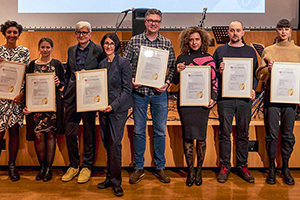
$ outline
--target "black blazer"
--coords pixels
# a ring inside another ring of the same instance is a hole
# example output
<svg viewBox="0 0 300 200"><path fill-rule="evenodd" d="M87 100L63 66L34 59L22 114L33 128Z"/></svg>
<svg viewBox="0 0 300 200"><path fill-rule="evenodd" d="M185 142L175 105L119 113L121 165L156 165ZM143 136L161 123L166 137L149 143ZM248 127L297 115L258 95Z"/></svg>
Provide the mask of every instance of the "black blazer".
<svg viewBox="0 0 300 200"><path fill-rule="evenodd" d="M76 50L78 46L78 43L77 45L71 46L68 50L68 55L67 66L65 76L65 84L66 84L64 92L64 105L67 111L69 106L74 106L76 101L76 81L74 72L79 71L79 67L76 62ZM101 47L98 45L91 41L90 40L89 49L88 56L87 56L84 67L85 70L97 69L100 62L104 57L103 51ZM66 115L69 115L73 113L71 113L66 113ZM68 116L64 116L67 117L68 119Z"/></svg>
<svg viewBox="0 0 300 200"><path fill-rule="evenodd" d="M112 113L113 112L120 112L128 110L132 105L132 72L130 64L128 60L124 58L117 55L116 55L113 60L111 67L108 68L107 62L107 58L100 62L99 67L101 69L106 68L107 70L108 88L108 99L109 105L111 105L113 109Z"/></svg>
<svg viewBox="0 0 300 200"><path fill-rule="evenodd" d="M57 130L56 133L59 134L64 134L64 126L63 119L64 115L63 100L60 90L65 84L64 83L64 70L60 61L55 59L51 59L50 65L55 67L55 73L58 77L60 81L60 85L56 88L56 101L57 107L56 116L57 114L56 125ZM29 142L34 140L34 127L35 129L34 120L34 113L30 113L30 114L26 116L26 138ZM32 60L26 69L26 73L34 73L34 66L35 60Z"/></svg>

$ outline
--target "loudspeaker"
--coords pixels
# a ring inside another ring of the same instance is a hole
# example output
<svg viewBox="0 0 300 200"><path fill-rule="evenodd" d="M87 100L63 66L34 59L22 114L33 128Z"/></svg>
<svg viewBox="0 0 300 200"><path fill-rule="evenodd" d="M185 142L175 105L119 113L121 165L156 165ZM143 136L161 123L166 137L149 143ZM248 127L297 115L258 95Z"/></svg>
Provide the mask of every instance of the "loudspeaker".
<svg viewBox="0 0 300 200"><path fill-rule="evenodd" d="M148 9L142 8L144 9L135 9L132 13L132 36L134 36L143 32L144 32L146 28L144 23L145 15Z"/></svg>

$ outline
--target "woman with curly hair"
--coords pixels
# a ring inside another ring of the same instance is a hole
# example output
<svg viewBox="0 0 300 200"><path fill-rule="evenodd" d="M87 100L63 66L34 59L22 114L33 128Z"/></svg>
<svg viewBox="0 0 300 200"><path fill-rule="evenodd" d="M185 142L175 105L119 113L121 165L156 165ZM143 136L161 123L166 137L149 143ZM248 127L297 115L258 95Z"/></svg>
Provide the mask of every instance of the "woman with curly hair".
<svg viewBox="0 0 300 200"><path fill-rule="evenodd" d="M181 53L178 57L176 62L177 68L177 73L175 73L173 80L173 84L178 84L180 81L179 73L185 69L188 65L207 65L211 66L211 98L208 106L180 106L180 98L178 98L177 105L180 118L182 124L183 142L184 151L188 168L188 174L186 182L186 186L192 186L194 182L198 186L202 184L202 166L204 159L206 148L206 138L207 124L210 110L216 102L217 96L217 84L215 63L211 55L207 53L210 41L210 37L208 33L199 27L189 27L181 32L180 36L181 44L180 42ZM193 154L194 140L196 140L197 164L196 170L194 170Z"/></svg>
<svg viewBox="0 0 300 200"><path fill-rule="evenodd" d="M12 100L0 99L0 155L1 153L1 146L5 134L5 130L8 129L9 133L9 163L8 161L9 176L12 181L16 181L20 179L18 172L16 171L15 162L17 156L19 145L19 128L23 126L23 117L22 106L21 101L23 100L24 92L24 88L22 88L19 94ZM30 54L28 48L18 45L17 46L17 41L23 29L22 26L15 21L8 21L1 25L1 31L4 36L6 40L5 44L0 46L0 62L4 60L7 61L17 62L21 63L28 64L30 60Z"/></svg>

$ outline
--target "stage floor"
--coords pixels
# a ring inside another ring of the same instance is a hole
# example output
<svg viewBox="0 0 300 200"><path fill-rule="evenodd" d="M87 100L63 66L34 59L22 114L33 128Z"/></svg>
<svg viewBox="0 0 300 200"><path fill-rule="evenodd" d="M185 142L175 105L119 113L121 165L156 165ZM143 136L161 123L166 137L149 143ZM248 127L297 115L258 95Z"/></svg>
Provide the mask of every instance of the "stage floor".
<svg viewBox="0 0 300 200"><path fill-rule="evenodd" d="M99 170L94 172L90 181L85 184L78 184L75 179L69 182L63 183L60 179L63 174L63 170L55 168L53 178L50 182L35 181L35 176L38 170L26 169L19 170L21 177L20 181L14 182L10 181L7 175L7 171L0 170L0 184L1 188L0 197L1 200L11 199L26 200L41 199L45 200L68 199L85 199L89 200L102 199L167 199L211 199L268 199L278 200L287 199L300 199L300 170L292 170L291 173L294 177L296 182L295 186L287 186L278 175L276 185L268 185L265 180L267 173L264 169L260 170L250 170L255 178L255 183L251 184L244 181L235 174L231 173L227 182L223 184L217 182L216 177L216 168L212 169L207 169L203 171L203 185L188 187L185 184L186 171L177 168L167 169L167 173L171 176L171 183L167 184L162 183L152 174L151 169L146 171L146 176L142 181L134 185L129 184L129 177L132 172L127 170L122 170L124 196L120 198L116 198L110 188L99 190L96 185L105 179L105 170Z"/></svg>

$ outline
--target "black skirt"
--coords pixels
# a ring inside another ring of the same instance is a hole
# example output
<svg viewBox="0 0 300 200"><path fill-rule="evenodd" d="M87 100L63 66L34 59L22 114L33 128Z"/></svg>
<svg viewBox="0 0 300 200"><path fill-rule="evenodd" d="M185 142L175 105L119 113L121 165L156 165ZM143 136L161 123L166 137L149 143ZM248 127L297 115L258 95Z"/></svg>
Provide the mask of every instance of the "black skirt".
<svg viewBox="0 0 300 200"><path fill-rule="evenodd" d="M205 107L199 106L181 106L177 105L180 118L182 126L182 135L184 139L206 140L206 136L208 120L210 109Z"/></svg>

